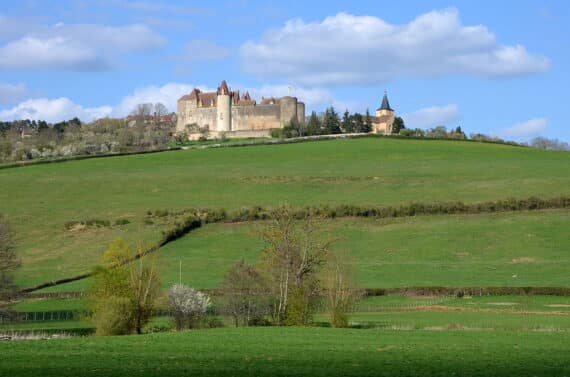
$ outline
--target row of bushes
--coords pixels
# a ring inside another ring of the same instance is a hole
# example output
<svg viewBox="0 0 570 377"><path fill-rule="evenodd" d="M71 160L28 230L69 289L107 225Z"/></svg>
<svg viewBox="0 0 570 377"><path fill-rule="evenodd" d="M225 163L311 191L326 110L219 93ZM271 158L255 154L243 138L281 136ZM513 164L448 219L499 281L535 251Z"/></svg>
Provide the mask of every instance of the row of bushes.
<svg viewBox="0 0 570 377"><path fill-rule="evenodd" d="M299 219L310 217L332 218L343 217L392 218L422 215L453 214L476 214L498 212L570 208L570 197L562 196L557 198L544 199L533 197L522 199L511 198L502 200L476 203L466 203L459 201L432 203L426 203L414 202L397 206L388 206L384 207L374 206L346 205L331 206L327 205L301 207L294 210L295 217ZM229 212L224 209L194 209L186 210L192 220L198 219L206 223L228 222L232 223L272 219L274 209L257 206L244 207L237 211ZM176 227L185 227L182 223Z"/></svg>

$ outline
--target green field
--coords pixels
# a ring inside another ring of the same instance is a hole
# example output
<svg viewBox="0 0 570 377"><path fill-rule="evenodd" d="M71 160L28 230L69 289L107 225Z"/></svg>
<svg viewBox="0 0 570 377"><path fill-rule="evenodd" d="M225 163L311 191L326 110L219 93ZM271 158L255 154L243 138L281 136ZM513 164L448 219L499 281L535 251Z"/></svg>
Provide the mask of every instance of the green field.
<svg viewBox="0 0 570 377"><path fill-rule="evenodd" d="M334 248L338 251L345 251L357 277L357 283L363 287L450 286L570 286L570 276L566 273L570 268L569 235L566 230L570 221L570 210L549 210L542 211L473 215L444 215L380 220L345 218L324 222L326 236L337 240ZM200 288L215 288L222 280L229 267L242 258L251 263L257 262L264 245L259 236L263 222L234 224L211 224L195 230L183 238L165 246L158 252L163 286L167 288L180 280L179 267L182 262L182 282ZM46 289L45 291L72 291L85 289L88 285L88 279ZM98 260L97 254L84 260L83 271Z"/></svg>
<svg viewBox="0 0 570 377"><path fill-rule="evenodd" d="M111 239L121 237L133 244L149 245L155 243L169 224L146 225L143 220L147 210L165 209L176 210L193 207L225 208L230 210L253 205L275 206L286 202L294 205L343 203L383 205L417 201L425 202L459 200L469 202L536 195L542 197L568 194L570 183L570 154L499 145L444 141L428 141L367 138L272 146L166 152L154 154L95 159L0 170L0 211L6 215L15 228L24 267L18 276L19 284L28 285L72 275L94 264ZM108 220L128 219L132 222L126 225L74 231L65 230L66 221L94 219Z"/></svg>
<svg viewBox="0 0 570 377"><path fill-rule="evenodd" d="M557 333L502 331L403 331L309 328L241 328L191 331L186 333L117 337L91 337L66 340L6 342L0 344L0 355L10 355L0 362L0 376L87 376L94 375L117 376L204 376L208 375L257 376L261 375L282 376L302 375L313 376L446 376L450 375L471 376L566 376L570 374L568 359L569 333Z"/></svg>
<svg viewBox="0 0 570 377"><path fill-rule="evenodd" d="M191 208L223 208L231 212L246 206L346 204L385 206L412 202L464 201L468 203L535 196L546 199L570 194L570 154L509 146L447 141L431 141L366 138L283 145L194 150L95 159L0 170L0 212L5 214L15 230L23 265L16 278L21 286L29 286L90 271L112 239L121 237L135 248L145 249L156 244L181 217L171 213ZM550 296L421 297L390 295L364 298L351 314L350 329L327 329L329 316L322 308L314 316L316 328L229 328L123 337L81 337L57 340L0 342L0 376L35 376L118 375L146 376L223 375L326 376L330 375L439 376L570 376L570 297ZM570 209L459 215L429 215L391 219L339 218L322 221L325 235L335 240L334 250L345 253L359 287L384 288L440 286L453 287L570 287ZM256 264L263 246L258 233L264 222L206 224L157 251L164 289L180 281L197 288L218 287L229 267L242 258ZM74 320L0 324L0 331L86 334L94 329L91 323ZM17 312L84 310L86 299L57 299L25 300L12 306ZM87 279L43 290L56 292L85 290L91 281ZM110 221L110 227L66 226L67 222L93 219ZM154 318L147 330L168 327L169 317ZM170 215L148 216L147 211L168 210ZM127 218L127 224L117 225L115 221ZM229 327L229 318L220 318Z"/></svg>

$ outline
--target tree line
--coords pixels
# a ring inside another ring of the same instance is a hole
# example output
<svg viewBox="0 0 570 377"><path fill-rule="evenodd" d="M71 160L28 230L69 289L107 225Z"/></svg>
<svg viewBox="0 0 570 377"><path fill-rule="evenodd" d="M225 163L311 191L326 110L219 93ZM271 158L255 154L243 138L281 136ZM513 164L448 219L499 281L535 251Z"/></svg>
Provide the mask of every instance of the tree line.
<svg viewBox="0 0 570 377"><path fill-rule="evenodd" d="M50 124L44 121L28 120L21 120L9 122L0 122L0 162L11 162L41 159L50 159L86 155L101 155L105 154L156 150L167 148L173 141L173 136L175 129L175 115L169 113L163 104L138 104L129 117L125 118L103 118L87 123L81 122L77 117L67 121Z"/></svg>
<svg viewBox="0 0 570 377"><path fill-rule="evenodd" d="M0 122L0 162L13 162L42 159L55 159L75 156L98 155L159 150L187 143L187 136L176 134L176 115L172 113L161 103L144 103L136 106L127 118L103 118L86 124L77 118L52 124L39 120L20 120L8 122ZM366 114L344 112L342 116L331 106L321 115L313 111L304 123L293 119L282 129L271 130L271 136L275 138L287 138L320 135L362 133L372 132L372 118L367 109ZM460 126L449 129L444 126L437 126L429 129L407 128L402 117L395 117L391 134L399 135L404 137L469 140L527 146L549 150L570 150L569 144L560 140L541 137L534 138L528 143L517 143L481 133L473 133L468 136ZM207 128L200 128L195 125L196 130L202 133L201 141L206 139L210 136Z"/></svg>

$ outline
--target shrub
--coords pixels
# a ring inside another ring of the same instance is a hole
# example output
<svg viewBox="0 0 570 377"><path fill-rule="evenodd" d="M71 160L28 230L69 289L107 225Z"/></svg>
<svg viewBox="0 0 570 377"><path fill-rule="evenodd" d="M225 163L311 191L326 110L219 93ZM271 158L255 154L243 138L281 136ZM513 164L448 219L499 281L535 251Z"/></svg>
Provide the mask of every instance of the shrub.
<svg viewBox="0 0 570 377"><path fill-rule="evenodd" d="M130 220L126 219L118 219L115 221L115 225L126 225L130 223Z"/></svg>
<svg viewBox="0 0 570 377"><path fill-rule="evenodd" d="M132 305L131 301L125 297L110 296L106 301L103 306L99 308L95 315L95 323L97 328L96 333L98 335L122 335L134 333L134 323Z"/></svg>
<svg viewBox="0 0 570 377"><path fill-rule="evenodd" d="M209 296L197 290L182 284L176 284L169 289L168 296L169 308L172 312L174 316L175 324L177 330L195 328L199 326L201 321L211 304Z"/></svg>

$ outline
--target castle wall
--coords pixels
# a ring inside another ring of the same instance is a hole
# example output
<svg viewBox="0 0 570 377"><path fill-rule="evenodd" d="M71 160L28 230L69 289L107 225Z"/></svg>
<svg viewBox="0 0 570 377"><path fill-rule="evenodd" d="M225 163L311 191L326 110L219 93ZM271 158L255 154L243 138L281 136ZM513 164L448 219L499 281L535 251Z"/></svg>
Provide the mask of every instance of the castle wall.
<svg viewBox="0 0 570 377"><path fill-rule="evenodd" d="M273 105L240 106L234 106L232 109L232 131L253 130L261 130L275 128L281 128L282 126L280 120L280 106L277 104Z"/></svg>
<svg viewBox="0 0 570 377"><path fill-rule="evenodd" d="M202 108L198 108L189 101L180 101L178 104L178 111L177 132L181 132L185 131L186 126L194 123L201 127L208 126L210 130L217 130L217 107Z"/></svg>

